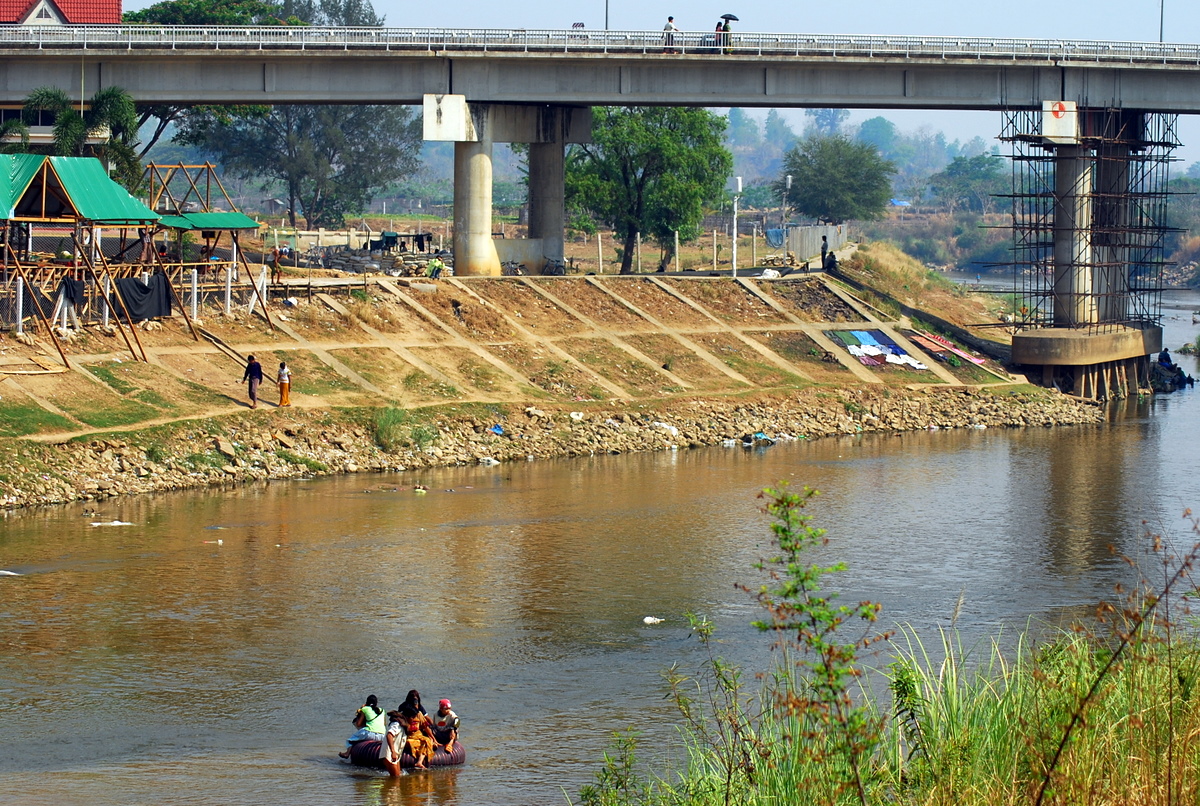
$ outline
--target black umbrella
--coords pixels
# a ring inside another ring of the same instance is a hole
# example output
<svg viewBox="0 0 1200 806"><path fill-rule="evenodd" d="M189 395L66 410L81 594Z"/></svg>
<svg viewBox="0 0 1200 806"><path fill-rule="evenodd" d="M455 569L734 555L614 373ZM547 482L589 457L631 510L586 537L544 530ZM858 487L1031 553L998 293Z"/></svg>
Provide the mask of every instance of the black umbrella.
<svg viewBox="0 0 1200 806"><path fill-rule="evenodd" d="M727 13L728 14L724 14L719 18L729 21L740 21L736 15Z"/></svg>

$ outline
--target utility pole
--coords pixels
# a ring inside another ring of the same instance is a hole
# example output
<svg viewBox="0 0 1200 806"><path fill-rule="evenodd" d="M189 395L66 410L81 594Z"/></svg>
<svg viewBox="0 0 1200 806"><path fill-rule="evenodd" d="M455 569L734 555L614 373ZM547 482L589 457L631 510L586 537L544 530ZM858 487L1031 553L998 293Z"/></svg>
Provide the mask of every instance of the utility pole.
<svg viewBox="0 0 1200 806"><path fill-rule="evenodd" d="M732 276L736 279L738 265L737 261L738 239L738 211L740 196L742 192L742 176L736 177L736 189L733 198L733 223L731 256Z"/></svg>
<svg viewBox="0 0 1200 806"><path fill-rule="evenodd" d="M785 190L781 197L781 230L786 236L786 203L792 184L793 176L788 174L785 178Z"/></svg>

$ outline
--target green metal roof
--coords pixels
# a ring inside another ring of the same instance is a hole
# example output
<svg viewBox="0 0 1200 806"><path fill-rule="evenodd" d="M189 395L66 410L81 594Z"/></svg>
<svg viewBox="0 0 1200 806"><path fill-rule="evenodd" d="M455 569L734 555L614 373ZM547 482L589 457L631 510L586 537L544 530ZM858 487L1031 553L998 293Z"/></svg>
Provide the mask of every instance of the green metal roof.
<svg viewBox="0 0 1200 806"><path fill-rule="evenodd" d="M63 190L81 219L97 223L115 224L157 221L160 217L109 177L98 159L54 156L45 158L59 179Z"/></svg>
<svg viewBox="0 0 1200 806"><path fill-rule="evenodd" d="M238 212L190 212L177 215L167 215L161 217L159 224L169 228L185 230L234 230L259 229L262 225L250 217Z"/></svg>

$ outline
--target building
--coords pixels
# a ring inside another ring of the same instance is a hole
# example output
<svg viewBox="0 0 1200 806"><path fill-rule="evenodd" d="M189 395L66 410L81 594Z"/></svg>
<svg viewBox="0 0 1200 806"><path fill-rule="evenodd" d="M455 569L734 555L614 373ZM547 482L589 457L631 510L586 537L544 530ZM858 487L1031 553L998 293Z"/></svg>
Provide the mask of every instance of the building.
<svg viewBox="0 0 1200 806"><path fill-rule="evenodd" d="M114 25L121 23L122 7L121 0L0 0L0 24L47 25L91 24Z"/></svg>

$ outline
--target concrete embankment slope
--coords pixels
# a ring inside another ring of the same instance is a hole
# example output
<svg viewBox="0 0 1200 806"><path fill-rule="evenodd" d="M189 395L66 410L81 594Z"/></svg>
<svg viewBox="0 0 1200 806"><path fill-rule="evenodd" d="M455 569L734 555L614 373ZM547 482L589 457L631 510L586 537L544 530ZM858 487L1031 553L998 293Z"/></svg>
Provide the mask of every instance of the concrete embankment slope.
<svg viewBox="0 0 1200 806"><path fill-rule="evenodd" d="M1097 422L1099 410L1049 393L1011 385L999 365L936 360L910 341L905 325L822 277L761 281L739 279L640 276L442 280L433 287L380 279L340 289L311 290L300 284L279 292L270 309L274 328L257 315L200 313L211 339L195 342L181 320L137 332L149 362L134 362L119 335L87 330L67 342L71 371L54 373L41 335L32 346L4 340L0 400L1 504L10 506L320 472L427 467L438 464L708 445L758 430L810 437L866 430ZM888 364L868 368L830 340L828 330L878 329L929 366L925 371ZM260 409L246 411L239 356L256 353L269 374L283 360L293 369L293 408L274 408L275 394L268 384Z"/></svg>

